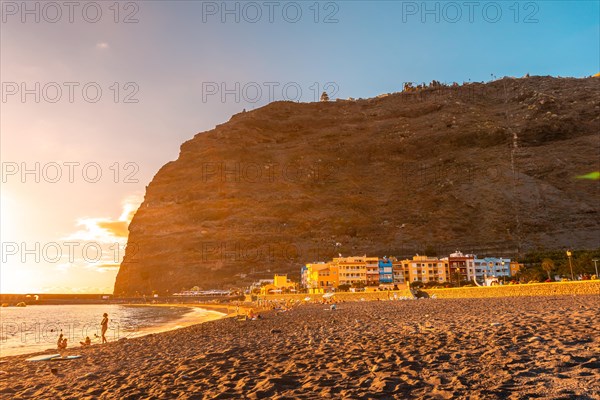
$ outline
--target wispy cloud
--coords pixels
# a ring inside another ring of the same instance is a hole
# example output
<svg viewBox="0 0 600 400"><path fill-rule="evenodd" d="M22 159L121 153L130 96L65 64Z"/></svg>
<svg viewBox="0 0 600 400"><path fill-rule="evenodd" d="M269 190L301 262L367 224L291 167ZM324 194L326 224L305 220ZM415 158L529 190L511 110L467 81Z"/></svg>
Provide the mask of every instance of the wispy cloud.
<svg viewBox="0 0 600 400"><path fill-rule="evenodd" d="M61 272L65 273L69 271L71 269L72 265L73 264L66 262L68 263L62 263L56 266L56 269Z"/></svg>
<svg viewBox="0 0 600 400"><path fill-rule="evenodd" d="M64 242L75 242L75 250L72 252L74 256L69 253L61 255L64 261L69 258L67 263L60 264L56 269L62 272L66 272L71 268L81 268L101 273L109 272L117 270L124 254L124 250L128 235L128 226L144 197L137 195L125 197L122 203L122 212L117 219L104 217L90 218L81 218L77 220L77 225L80 229L63 238Z"/></svg>
<svg viewBox="0 0 600 400"><path fill-rule="evenodd" d="M126 238L128 235L128 226L130 221L111 221L97 220L96 223L99 228L103 229L113 236L117 238Z"/></svg>
<svg viewBox="0 0 600 400"><path fill-rule="evenodd" d="M109 49L110 47L108 43L104 42L100 42L96 44L96 48L101 49Z"/></svg>
<svg viewBox="0 0 600 400"><path fill-rule="evenodd" d="M121 266L118 264L98 264L94 265L94 267L97 271L102 272L110 270L115 270L119 268Z"/></svg>
<svg viewBox="0 0 600 400"><path fill-rule="evenodd" d="M77 226L84 227L63 239L64 240L71 240L94 241L102 243L113 243L117 242L121 243L125 242L128 236L128 226L143 199L140 195L133 195L125 198L122 203L122 212L118 219L106 218L82 218L77 220Z"/></svg>

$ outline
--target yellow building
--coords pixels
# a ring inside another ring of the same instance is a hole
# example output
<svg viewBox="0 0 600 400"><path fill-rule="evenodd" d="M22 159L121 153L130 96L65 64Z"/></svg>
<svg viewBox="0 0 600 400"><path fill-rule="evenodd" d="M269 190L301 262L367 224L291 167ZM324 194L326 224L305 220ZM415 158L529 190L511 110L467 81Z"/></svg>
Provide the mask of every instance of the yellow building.
<svg viewBox="0 0 600 400"><path fill-rule="evenodd" d="M276 293L280 293L284 291L288 291L295 290L296 284L286 277L288 275L280 275L276 274L273 280L273 284L268 284L262 287L261 288L261 294L263 295Z"/></svg>
<svg viewBox="0 0 600 400"><path fill-rule="evenodd" d="M404 273L405 282L413 282L417 281L428 282L446 282L448 278L448 261L443 259L439 259L436 257L421 256L417 255L410 260L402 260L402 266Z"/></svg>

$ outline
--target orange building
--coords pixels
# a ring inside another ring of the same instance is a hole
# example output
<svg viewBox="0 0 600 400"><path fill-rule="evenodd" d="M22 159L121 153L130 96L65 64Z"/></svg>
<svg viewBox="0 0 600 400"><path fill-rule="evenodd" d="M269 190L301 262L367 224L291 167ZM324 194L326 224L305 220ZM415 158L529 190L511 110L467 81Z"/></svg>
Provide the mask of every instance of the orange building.
<svg viewBox="0 0 600 400"><path fill-rule="evenodd" d="M421 256L417 255L410 260L403 260L402 265L404 272L404 277L406 282L413 282L417 281L426 282L446 282L448 279L448 261L443 259L439 259L436 257Z"/></svg>
<svg viewBox="0 0 600 400"><path fill-rule="evenodd" d="M339 284L338 266L332 263L315 263L306 265L303 270L303 283L310 293L323 293L336 288Z"/></svg>
<svg viewBox="0 0 600 400"><path fill-rule="evenodd" d="M518 263L517 261L511 261L509 265L510 271L510 275L513 276L517 274L524 266L522 263Z"/></svg>
<svg viewBox="0 0 600 400"><path fill-rule="evenodd" d="M357 256L355 257L344 257L334 258L332 264L337 265L338 269L339 285L354 285L361 284L366 287L367 283L366 270L366 256L361 257Z"/></svg>

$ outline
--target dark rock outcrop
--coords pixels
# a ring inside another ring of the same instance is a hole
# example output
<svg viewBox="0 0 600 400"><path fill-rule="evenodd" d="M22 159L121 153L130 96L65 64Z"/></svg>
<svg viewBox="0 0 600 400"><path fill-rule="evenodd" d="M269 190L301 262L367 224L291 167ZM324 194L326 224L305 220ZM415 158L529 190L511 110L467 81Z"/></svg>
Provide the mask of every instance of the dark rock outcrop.
<svg viewBox="0 0 600 400"><path fill-rule="evenodd" d="M598 247L600 234L600 182L575 178L599 169L600 80L533 77L451 88L444 87L365 100L309 103L276 102L254 111L237 114L231 120L182 144L179 159L162 167L147 188L145 199L130 224L128 248L115 283L115 294L174 292L197 285L203 288L239 286L273 272L289 273L296 280L301 264L342 255L411 255L427 248L441 255L458 248L464 252L512 256L531 248Z"/></svg>

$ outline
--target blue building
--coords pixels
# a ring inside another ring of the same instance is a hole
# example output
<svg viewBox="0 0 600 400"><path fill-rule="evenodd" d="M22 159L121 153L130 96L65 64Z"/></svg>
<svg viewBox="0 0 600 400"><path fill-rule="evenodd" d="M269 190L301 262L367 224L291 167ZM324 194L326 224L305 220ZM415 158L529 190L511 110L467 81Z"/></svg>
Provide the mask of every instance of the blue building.
<svg viewBox="0 0 600 400"><path fill-rule="evenodd" d="M308 286L308 267L305 265L303 265L301 269L300 276L301 283L300 281L300 283L302 288L307 288Z"/></svg>
<svg viewBox="0 0 600 400"><path fill-rule="evenodd" d="M379 260L378 264L379 270L379 281L381 285L392 285L394 281L393 273L393 269L392 260L385 258Z"/></svg>
<svg viewBox="0 0 600 400"><path fill-rule="evenodd" d="M476 257L474 258L475 276L478 282L485 282L484 278L495 278L510 277L510 267L511 259L509 258L486 257L482 259Z"/></svg>

